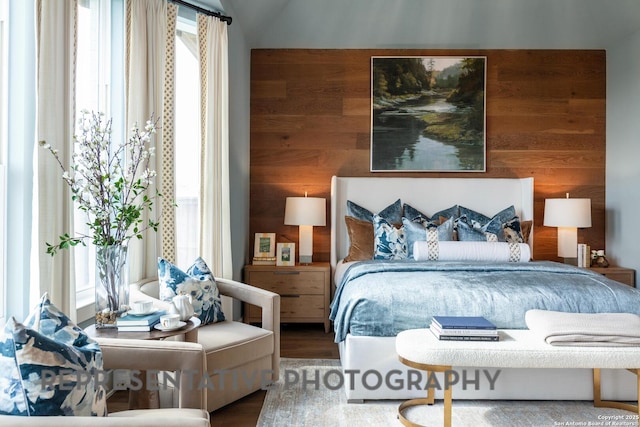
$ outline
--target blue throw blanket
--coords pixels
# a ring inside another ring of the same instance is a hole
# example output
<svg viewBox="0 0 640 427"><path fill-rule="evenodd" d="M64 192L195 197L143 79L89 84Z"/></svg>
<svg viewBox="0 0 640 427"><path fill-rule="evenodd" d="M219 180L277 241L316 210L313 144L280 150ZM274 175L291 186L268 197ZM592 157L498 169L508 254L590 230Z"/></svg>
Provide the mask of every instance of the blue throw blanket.
<svg viewBox="0 0 640 427"><path fill-rule="evenodd" d="M433 315L484 316L499 328L526 329L525 312L530 309L588 313L623 312L640 314L640 291L585 269L549 261L522 263L496 263L389 261L365 261L353 264L346 272L336 291L331 307L330 317L334 324L337 342L343 341L348 333L358 336L394 336L406 329L429 327Z"/></svg>

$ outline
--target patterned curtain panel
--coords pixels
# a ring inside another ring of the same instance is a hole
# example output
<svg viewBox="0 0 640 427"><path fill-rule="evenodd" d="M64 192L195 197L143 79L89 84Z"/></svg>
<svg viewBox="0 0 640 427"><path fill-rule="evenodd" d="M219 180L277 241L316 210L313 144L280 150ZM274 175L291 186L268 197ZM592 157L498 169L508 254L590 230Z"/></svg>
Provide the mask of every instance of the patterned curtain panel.
<svg viewBox="0 0 640 427"><path fill-rule="evenodd" d="M201 256L212 265L214 276L231 279L233 274L232 267L230 212L229 172L228 99L228 41L227 24L216 17L198 14L198 41L200 57L201 83L201 107L202 151L201 180L201 229L200 244Z"/></svg>
<svg viewBox="0 0 640 427"><path fill-rule="evenodd" d="M167 58L167 53L173 56L173 45L175 37L176 14L176 6L163 0L128 0L127 5L127 21L126 92L127 106L126 113L128 130L137 122L141 127L151 117L158 121L158 131L149 144L156 147L153 168L157 174L157 179L149 190L149 197L154 196L157 188L169 202L174 199L173 180L173 165L171 160L169 168L165 169L167 159L171 159L173 146L173 109L165 111L165 106L173 106L173 71L174 57ZM170 218L166 224L163 216L158 234L148 229L141 240L132 239L129 248L130 281L157 276L157 257L163 255L162 241L166 238L165 232L169 233L167 240L171 251L175 251L174 223ZM154 204L153 211L148 213L149 217L144 219L145 224L149 218L156 220L164 211L161 205L167 201L159 201ZM175 256L165 255L173 260ZM173 213L167 212L171 219Z"/></svg>
<svg viewBox="0 0 640 427"><path fill-rule="evenodd" d="M37 139L51 145L58 153L63 163L68 167L73 151L76 54L77 38L77 1L38 0L36 4L36 30L38 83L37 88L38 101L37 108ZM37 147L34 152L37 166L34 182L34 208L39 213L34 220L34 241L33 260L38 266L39 276L34 279L38 281L40 295L46 292L64 313L69 313L75 321L75 284L73 251L62 251L53 257L46 253L46 242L54 242L65 232L73 233L73 206L69 189L62 179L59 166L48 150Z"/></svg>

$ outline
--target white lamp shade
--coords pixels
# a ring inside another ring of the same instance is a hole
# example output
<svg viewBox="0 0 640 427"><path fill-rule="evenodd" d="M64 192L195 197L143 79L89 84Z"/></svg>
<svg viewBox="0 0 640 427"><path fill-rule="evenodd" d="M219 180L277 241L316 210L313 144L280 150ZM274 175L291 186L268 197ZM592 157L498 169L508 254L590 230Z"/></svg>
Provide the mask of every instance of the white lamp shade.
<svg viewBox="0 0 640 427"><path fill-rule="evenodd" d="M558 227L558 256L565 258L577 258L577 228L582 228L591 227L591 200L583 198L570 198L546 199L545 203L544 220L544 226Z"/></svg>
<svg viewBox="0 0 640 427"><path fill-rule="evenodd" d="M326 199L322 198L308 197L287 197L286 200L284 225L291 225L326 226Z"/></svg>
<svg viewBox="0 0 640 427"><path fill-rule="evenodd" d="M584 228L591 227L591 200L584 198L558 198L556 199L546 199L545 203L544 220L544 226L559 227L567 227Z"/></svg>

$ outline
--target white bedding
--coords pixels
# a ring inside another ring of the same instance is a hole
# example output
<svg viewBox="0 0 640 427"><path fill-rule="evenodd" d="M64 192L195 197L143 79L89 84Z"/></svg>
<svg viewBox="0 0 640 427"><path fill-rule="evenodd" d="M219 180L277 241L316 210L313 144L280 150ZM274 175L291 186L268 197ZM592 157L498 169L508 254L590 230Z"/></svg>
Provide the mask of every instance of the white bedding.
<svg viewBox="0 0 640 427"><path fill-rule="evenodd" d="M340 260L335 267L334 272L334 283L340 283L345 273L351 265L355 263L355 261L353 262L345 262L342 260Z"/></svg>

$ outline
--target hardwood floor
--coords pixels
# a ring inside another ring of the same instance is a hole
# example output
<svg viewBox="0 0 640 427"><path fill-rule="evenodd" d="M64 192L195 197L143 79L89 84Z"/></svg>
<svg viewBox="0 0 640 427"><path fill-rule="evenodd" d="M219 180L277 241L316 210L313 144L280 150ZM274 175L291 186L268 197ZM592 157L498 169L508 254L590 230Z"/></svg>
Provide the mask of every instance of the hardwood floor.
<svg viewBox="0 0 640 427"><path fill-rule="evenodd" d="M282 324L281 329L281 357L288 358L316 358L335 359L339 358L338 348L334 341L334 332L324 333L324 328L322 324ZM261 410L266 391L259 390L248 396L211 413L211 427L231 426L238 427L251 427L255 426ZM108 399L109 412L115 412L126 409L127 398L127 392L118 392Z"/></svg>

